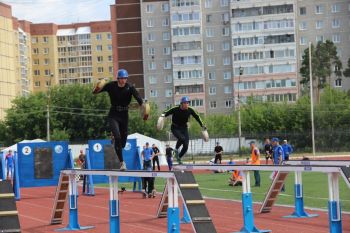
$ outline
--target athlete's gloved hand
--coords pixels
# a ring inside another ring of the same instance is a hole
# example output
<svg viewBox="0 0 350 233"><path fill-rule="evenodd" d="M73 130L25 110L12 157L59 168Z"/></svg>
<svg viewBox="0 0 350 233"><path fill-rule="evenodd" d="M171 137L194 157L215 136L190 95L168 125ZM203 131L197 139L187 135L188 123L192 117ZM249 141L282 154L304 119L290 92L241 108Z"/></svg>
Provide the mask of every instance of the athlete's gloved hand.
<svg viewBox="0 0 350 233"><path fill-rule="evenodd" d="M161 114L161 115L158 119L157 124L157 128L158 130L162 130L164 126L165 116L165 114Z"/></svg>

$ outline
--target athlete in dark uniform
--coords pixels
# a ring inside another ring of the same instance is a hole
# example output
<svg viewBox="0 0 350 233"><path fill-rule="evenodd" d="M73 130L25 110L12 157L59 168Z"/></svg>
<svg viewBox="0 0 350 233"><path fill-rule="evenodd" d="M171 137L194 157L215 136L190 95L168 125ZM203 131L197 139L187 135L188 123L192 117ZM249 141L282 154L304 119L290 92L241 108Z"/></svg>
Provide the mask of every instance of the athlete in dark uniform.
<svg viewBox="0 0 350 233"><path fill-rule="evenodd" d="M128 107L130 103L133 96L137 101L140 106L143 104L143 101L135 87L127 83L128 73L125 69L120 69L118 72L116 81L112 81L103 86L101 89L96 89L92 92L95 94L102 92L108 92L110 98L111 106L109 111L108 118L109 124L115 141L114 146L117 155L121 163L121 170L126 170L126 165L123 159L122 150L126 144L128 132Z"/></svg>
<svg viewBox="0 0 350 233"><path fill-rule="evenodd" d="M162 117L166 117L172 114L172 119L171 130L174 136L178 139L175 148L175 154L179 163L181 163L181 159L183 155L187 152L189 143L189 137L187 125L190 116L192 115L197 121L203 129L206 129L202 120L197 112L193 108L189 107L189 101L190 103L189 97L185 96L181 98L180 105L174 107L167 110L163 112ZM179 149L182 144L182 148L179 154L177 149Z"/></svg>

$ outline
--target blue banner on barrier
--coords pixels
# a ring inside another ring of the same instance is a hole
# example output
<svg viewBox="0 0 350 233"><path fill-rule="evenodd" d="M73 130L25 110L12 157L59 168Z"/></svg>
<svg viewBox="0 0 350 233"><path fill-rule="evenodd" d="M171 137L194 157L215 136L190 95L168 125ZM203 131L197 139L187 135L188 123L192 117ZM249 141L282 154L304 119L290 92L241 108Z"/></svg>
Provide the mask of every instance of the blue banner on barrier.
<svg viewBox="0 0 350 233"><path fill-rule="evenodd" d="M18 160L19 186L24 187L54 186L58 184L59 177L61 169L72 168L69 164L68 142L64 141L53 141L51 142L42 142L20 143L18 145Z"/></svg>
<svg viewBox="0 0 350 233"><path fill-rule="evenodd" d="M89 154L91 169L112 169L110 168L106 168L106 164L108 164L106 160L111 159L105 156L110 156L116 159L116 155L112 143L111 145L111 140L89 140L88 142L89 150ZM140 170L142 169L140 160L139 149L137 146L136 139L128 139L126 145L123 150L123 158L126 164L128 170ZM136 177L119 177L118 180L120 182L140 182L142 178ZM98 176L93 176L94 183L108 183L108 177ZM119 161L112 160L113 163L118 163ZM113 168L117 170L117 167ZM117 164L112 164L113 166ZM106 152L110 154L106 154Z"/></svg>

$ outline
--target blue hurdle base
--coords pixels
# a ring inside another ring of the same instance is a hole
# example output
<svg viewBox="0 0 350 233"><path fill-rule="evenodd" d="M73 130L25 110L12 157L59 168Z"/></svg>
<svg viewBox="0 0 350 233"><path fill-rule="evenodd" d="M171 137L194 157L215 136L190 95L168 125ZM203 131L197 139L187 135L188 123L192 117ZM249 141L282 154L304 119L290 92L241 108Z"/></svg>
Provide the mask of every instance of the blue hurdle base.
<svg viewBox="0 0 350 233"><path fill-rule="evenodd" d="M297 213L296 212L292 213L293 214L287 216L283 216L283 218L310 218L317 217L320 215L316 214L309 214L305 212L300 214L301 213Z"/></svg>
<svg viewBox="0 0 350 233"><path fill-rule="evenodd" d="M59 232L64 231L71 231L82 230L91 229L95 227L93 226L85 226L71 227L68 225L67 227L63 228L56 229L54 230Z"/></svg>
<svg viewBox="0 0 350 233"><path fill-rule="evenodd" d="M243 227L239 232L234 232L237 233L264 233L271 232L271 230L260 230L254 227L253 229L249 230L247 228Z"/></svg>

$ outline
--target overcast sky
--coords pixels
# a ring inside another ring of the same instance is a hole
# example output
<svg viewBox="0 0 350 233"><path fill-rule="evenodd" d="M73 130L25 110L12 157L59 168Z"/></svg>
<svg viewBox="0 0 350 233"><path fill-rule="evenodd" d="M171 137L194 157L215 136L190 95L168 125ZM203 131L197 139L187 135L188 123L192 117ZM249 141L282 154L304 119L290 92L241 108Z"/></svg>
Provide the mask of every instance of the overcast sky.
<svg viewBox="0 0 350 233"><path fill-rule="evenodd" d="M0 0L2 2L12 7L12 15L20 20L26 20L35 23L46 23L67 24L79 22L99 21L104 20L110 20L110 5L115 4L115 0Z"/></svg>

